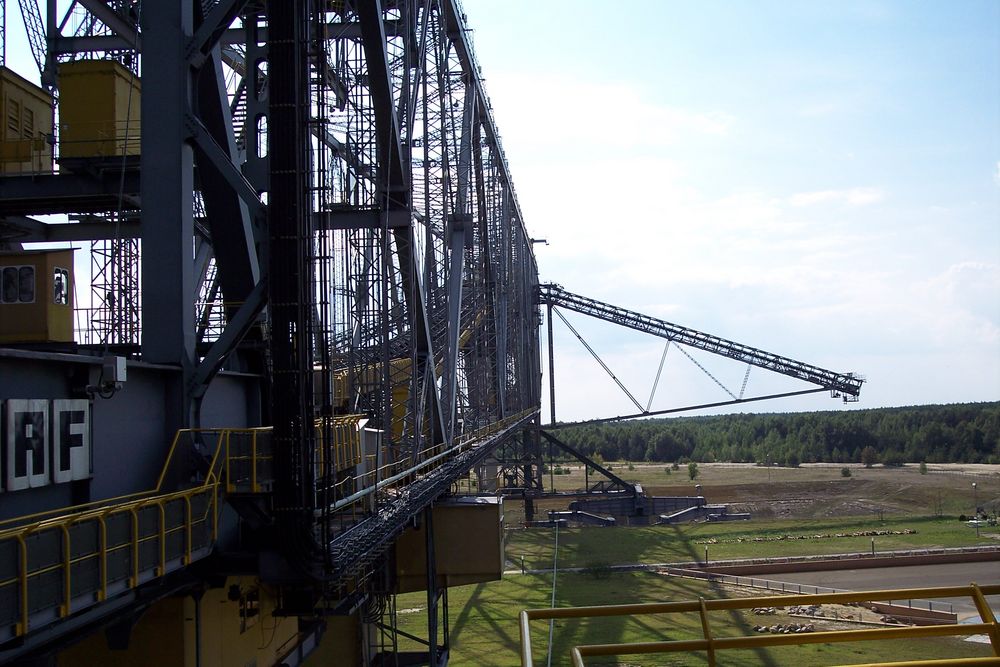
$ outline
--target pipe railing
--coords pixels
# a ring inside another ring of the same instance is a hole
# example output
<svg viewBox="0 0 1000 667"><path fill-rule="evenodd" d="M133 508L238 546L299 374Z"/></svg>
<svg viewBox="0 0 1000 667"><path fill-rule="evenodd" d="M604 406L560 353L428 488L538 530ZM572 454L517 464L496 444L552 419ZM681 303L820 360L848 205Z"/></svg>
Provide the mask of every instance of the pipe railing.
<svg viewBox="0 0 1000 667"><path fill-rule="evenodd" d="M536 407L528 409L482 428L463 434L455 439L451 447L440 451L441 444L435 445L424 450L423 454L438 451L438 453L423 459L417 463L397 472L393 472L400 466L401 462L390 463L378 469L379 475L372 471L351 479L357 481L373 475L373 483L366 484L359 490L334 502L327 509L320 508L313 511L317 518L325 512L337 512L354 505L368 496L379 491L383 491L408 478L426 472L442 461L470 447L473 443L503 430L537 411ZM382 470L391 473L388 477L381 477Z"/></svg>
<svg viewBox="0 0 1000 667"><path fill-rule="evenodd" d="M585 667L584 659L588 657L671 653L681 651L705 651L709 665L714 667L717 651L762 648L819 643L831 643L938 637L964 637L981 634L989 636L993 657L963 659L959 662L946 660L922 660L891 664L926 665L970 664L1000 665L1000 628L985 596L1000 594L1000 585L979 586L973 583L968 586L867 591L804 595L789 595L707 600L703 599L675 602L525 610L520 613L521 667L533 667L530 622L534 620L616 617L677 613L698 614L701 620L702 638L622 644L580 645L570 649L573 667ZM878 628L770 635L719 637L712 635L708 612L752 609L757 607L870 602L911 598L934 599L971 596L981 618L980 623Z"/></svg>

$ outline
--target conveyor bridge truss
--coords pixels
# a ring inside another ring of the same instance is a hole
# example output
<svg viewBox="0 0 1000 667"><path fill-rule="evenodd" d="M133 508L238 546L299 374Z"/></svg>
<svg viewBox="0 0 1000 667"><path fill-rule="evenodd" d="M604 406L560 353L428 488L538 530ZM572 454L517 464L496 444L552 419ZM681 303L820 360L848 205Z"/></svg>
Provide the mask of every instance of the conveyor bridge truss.
<svg viewBox="0 0 1000 667"><path fill-rule="evenodd" d="M757 367L816 385L818 388L744 399L742 392L737 395L722 386L732 400L712 404L649 412L649 405L644 408L612 373L612 376L641 412L634 414L593 421L610 421L760 400L824 391L829 391L833 397L843 397L845 402L857 401L865 378L854 373L844 373L832 371L633 311L572 293L555 284L540 284L538 291L538 303L547 307L549 327L549 366L550 398L552 402L552 422L555 423L555 396L552 336L552 315L559 316L572 330L572 326L555 308L565 308L604 321L664 339L673 344L682 345L745 363L749 367ZM574 329L574 333L609 373L607 367Z"/></svg>

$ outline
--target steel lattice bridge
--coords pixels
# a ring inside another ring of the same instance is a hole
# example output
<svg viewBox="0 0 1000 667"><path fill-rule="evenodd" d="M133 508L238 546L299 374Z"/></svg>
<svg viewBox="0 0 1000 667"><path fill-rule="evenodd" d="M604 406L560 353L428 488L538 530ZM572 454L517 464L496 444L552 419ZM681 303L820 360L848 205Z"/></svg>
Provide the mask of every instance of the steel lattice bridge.
<svg viewBox="0 0 1000 667"><path fill-rule="evenodd" d="M587 423L622 420L631 418L737 404L746 402L788 397L829 390L832 397L842 397L845 402L856 402L865 379L856 373L839 373L639 313L593 299L571 293L556 284L541 284L538 290L538 302L548 308L550 362L549 367L550 395L552 399L552 423L555 424L555 379L553 362L552 315L557 315L610 375L641 412L622 416L587 420ZM557 311L556 306L600 320L667 340L669 345L685 346L747 364L747 370L739 396L728 389L700 364L684 352L703 371L733 399L710 404L660 410L650 412L648 404L644 407L610 370L571 324ZM815 385L817 388L749 398L743 398L750 367L756 367Z"/></svg>
<svg viewBox="0 0 1000 667"><path fill-rule="evenodd" d="M537 263L463 11L457 0L204 0L43 0L18 0L35 71L14 73L5 42L0 50L8 130L0 155L0 266L5 267L0 332L0 397L4 402L5 487L0 506L0 662L55 652L109 622L128 638L131 617L175 594L204 594L239 574L274 587L274 614L307 619L284 655L259 655L260 662L296 664L305 645L320 638L327 616L351 617L371 628L370 664L446 662L447 588L435 571L438 556L461 547L428 535L419 548L430 616L423 649L410 656L400 650L393 599L399 590L398 539L432 523L434 505L476 475L478 492L508 491L530 500L542 492L542 442L566 447L541 427L540 308L571 310L800 380L853 401L863 378L836 373L540 284ZM84 243L91 274L72 277L72 252L23 244ZM567 452L608 477L601 491L637 495L636 488L568 448ZM0 0L5 30L15 30L13 4ZM60 276L63 298L49 304L53 275ZM64 296L67 277L83 299ZM244 615L253 604L236 586Z"/></svg>

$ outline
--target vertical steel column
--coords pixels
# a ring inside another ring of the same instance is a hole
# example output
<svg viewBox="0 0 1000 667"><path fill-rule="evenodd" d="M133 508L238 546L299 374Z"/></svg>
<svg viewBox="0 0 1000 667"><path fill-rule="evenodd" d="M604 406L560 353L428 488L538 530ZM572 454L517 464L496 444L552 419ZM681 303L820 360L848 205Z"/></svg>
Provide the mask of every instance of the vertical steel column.
<svg viewBox="0 0 1000 667"><path fill-rule="evenodd" d="M193 371L195 344L195 286L193 234L193 152L184 122L191 112L192 71L185 56L185 47L193 33L193 2L154 2L143 5L142 24L144 37L142 65L144 82L141 109L144 127L156 130L141 133L142 198L141 229L142 250L142 291L157 298L146 299L142 311L142 355L144 361L181 366L184 375L168 390L167 429L187 425L190 405L186 383Z"/></svg>
<svg viewBox="0 0 1000 667"><path fill-rule="evenodd" d="M555 383L554 380L554 356L553 337L552 308L551 304L547 304L547 323L548 345L549 369L550 414L550 419L552 424L556 423Z"/></svg>
<svg viewBox="0 0 1000 667"><path fill-rule="evenodd" d="M269 299L274 470L274 501L281 547L292 560L306 565L315 546L311 531L314 496L313 452L315 441L312 376L313 368L312 319L313 290L312 227L308 149L309 77L307 56L309 5L307 0L268 3L269 71L278 74L269 78L268 152L270 156L270 198L268 216L270 239Z"/></svg>
<svg viewBox="0 0 1000 667"><path fill-rule="evenodd" d="M425 536L426 554L427 595L428 607L427 611L428 625L428 664L434 667L438 665L437 645L438 625L438 590L436 574L436 559L434 533L432 514L432 506L428 506L423 512Z"/></svg>

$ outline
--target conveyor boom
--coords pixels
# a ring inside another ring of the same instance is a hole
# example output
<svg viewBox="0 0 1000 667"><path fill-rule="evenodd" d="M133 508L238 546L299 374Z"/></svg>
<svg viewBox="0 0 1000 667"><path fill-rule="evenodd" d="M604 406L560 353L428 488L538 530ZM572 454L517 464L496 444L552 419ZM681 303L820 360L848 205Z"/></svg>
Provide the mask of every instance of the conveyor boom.
<svg viewBox="0 0 1000 667"><path fill-rule="evenodd" d="M746 363L778 373L812 383L843 397L845 401L857 400L864 378L854 373L838 373L688 328L622 308L571 293L554 284L539 285L538 298L540 304L560 307L615 324Z"/></svg>

